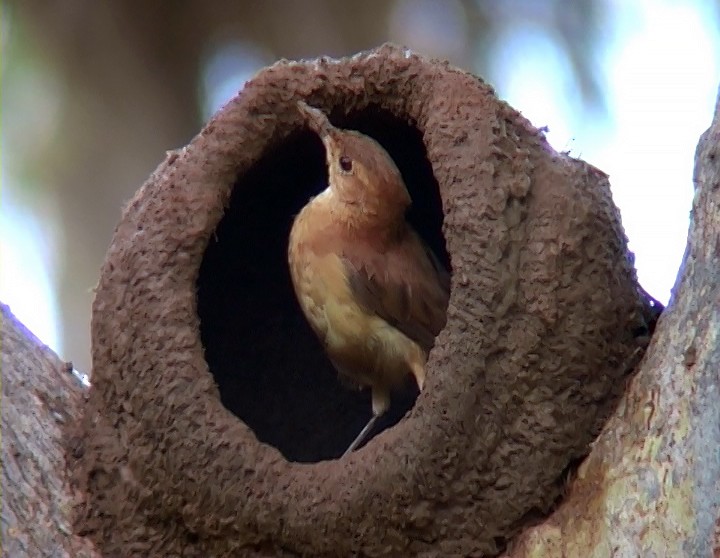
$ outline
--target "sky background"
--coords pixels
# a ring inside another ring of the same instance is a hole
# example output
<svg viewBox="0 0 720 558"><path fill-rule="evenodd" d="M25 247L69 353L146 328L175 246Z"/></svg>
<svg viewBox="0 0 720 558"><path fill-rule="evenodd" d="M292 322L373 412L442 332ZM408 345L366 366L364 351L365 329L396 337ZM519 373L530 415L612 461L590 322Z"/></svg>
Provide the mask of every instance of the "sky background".
<svg viewBox="0 0 720 558"><path fill-rule="evenodd" d="M693 192L692 176L694 152L700 134L710 125L720 81L720 37L715 3L708 1L641 0L628 3L618 0L604 3L605 34L593 60L592 74L602 96L599 104L588 106L581 97L568 53L536 16L497 28L493 37L481 46L490 49L490 67L483 77L497 89L498 95L524 114L536 127L548 126L548 139L555 149L585 160L609 174L615 203L619 206L642 286L655 298L667 303L684 251ZM56 280L58 244L62 239L55 200L62 192L48 190L28 203L27 191L43 187L13 166L14 157L24 149L37 148L60 109L54 99L58 86L51 76L28 63L25 72L2 76L2 186L0 202L0 298L40 339L70 361L74 355L64 354L59 324ZM420 52L447 52L449 57L460 47L468 28L461 2L398 1L387 24L389 37ZM256 43L233 41L209 55L202 71L202 114L207 118L238 91L255 72L275 59ZM24 103L25 90L43 91L44 103ZM3 54L7 43L7 18L2 18ZM504 2L503 7L511 11L517 2ZM92 280L81 286L92 290ZM165 154L157 153L158 164Z"/></svg>

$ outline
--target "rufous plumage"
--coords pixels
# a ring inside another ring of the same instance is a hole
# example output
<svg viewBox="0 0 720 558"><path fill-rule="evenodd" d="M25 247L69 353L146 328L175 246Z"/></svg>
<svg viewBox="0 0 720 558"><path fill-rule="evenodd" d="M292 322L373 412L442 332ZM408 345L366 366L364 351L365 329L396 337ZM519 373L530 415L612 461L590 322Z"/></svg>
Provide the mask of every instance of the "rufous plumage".
<svg viewBox="0 0 720 558"><path fill-rule="evenodd" d="M366 438L377 418L389 408L391 391L402 385L408 375L413 375L420 390L424 388L428 355L438 334L445 325L449 291L449 275L405 218L405 214L412 201L398 168L385 150L374 140L358 132L335 128L321 111L300 102L298 106L310 128L320 136L325 147L329 186L305 205L295 219L290 234L288 254L292 281L301 308L340 376L357 385L371 388L373 416L346 451L351 452Z"/></svg>

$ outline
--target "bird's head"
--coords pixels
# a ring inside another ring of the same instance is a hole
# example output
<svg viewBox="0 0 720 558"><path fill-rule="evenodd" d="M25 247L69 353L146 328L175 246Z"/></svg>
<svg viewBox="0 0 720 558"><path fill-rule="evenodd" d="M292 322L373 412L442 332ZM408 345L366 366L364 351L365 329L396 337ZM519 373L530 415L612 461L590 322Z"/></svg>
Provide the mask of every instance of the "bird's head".
<svg viewBox="0 0 720 558"><path fill-rule="evenodd" d="M380 225L385 222L392 223L402 218L412 201L397 166L381 145L373 139L356 131L342 130L334 127L323 112L300 101L297 106L304 116L308 126L320 136L325 147L328 172L329 188L333 196L344 205L347 212L357 219Z"/></svg>

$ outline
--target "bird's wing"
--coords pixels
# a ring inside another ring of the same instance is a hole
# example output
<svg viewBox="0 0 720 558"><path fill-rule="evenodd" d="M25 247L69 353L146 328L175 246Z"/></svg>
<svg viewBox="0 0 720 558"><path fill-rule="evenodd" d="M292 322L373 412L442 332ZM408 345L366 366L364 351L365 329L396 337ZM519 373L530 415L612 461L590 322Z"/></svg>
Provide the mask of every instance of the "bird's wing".
<svg viewBox="0 0 720 558"><path fill-rule="evenodd" d="M432 347L436 336L445 325L450 286L449 275L432 252L412 229L408 228L402 241L381 254L365 243L353 243L343 254L343 261L346 267L349 285L358 303L368 311L377 315L417 343L428 353Z"/></svg>

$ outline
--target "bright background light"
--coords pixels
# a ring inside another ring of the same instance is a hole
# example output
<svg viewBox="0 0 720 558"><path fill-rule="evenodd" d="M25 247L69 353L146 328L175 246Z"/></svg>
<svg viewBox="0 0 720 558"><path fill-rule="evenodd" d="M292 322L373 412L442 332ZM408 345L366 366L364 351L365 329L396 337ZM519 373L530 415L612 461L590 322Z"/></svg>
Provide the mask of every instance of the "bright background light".
<svg viewBox="0 0 720 558"><path fill-rule="evenodd" d="M601 106L588 107L577 89L568 53L543 23L543 12L536 4L514 0L496 6L508 14L508 25L499 24L477 49L490 49L490 64L482 73L500 95L538 127L548 126L548 139L555 148L585 160L609 174L615 201L620 208L642 285L654 298L668 302L685 246L693 190L692 179L693 155L699 136L711 122L720 76L719 41L716 6L708 0L641 0L633 2L607 0L604 6L605 29L593 66L602 96ZM64 354L62 332L58 325L58 250L64 243L61 223L52 202L64 192L44 191L29 204L25 192L49 177L24 175L12 163L24 149L45 149L47 141L57 141L58 99L70 93L59 86L49 69L24 60L23 72L11 72L2 64L2 189L0 202L0 298L37 335L66 359L88 366L89 356ZM422 52L458 60L473 31L467 2L452 0L446 2L397 0L386 23L386 38ZM228 101L252 74L278 57L254 41L235 39L209 46L198 84L202 99L201 114L206 118ZM89 293L96 278L79 277L77 286ZM2 17L2 48L5 53L8 34L7 18ZM478 71L474 61L466 57L463 66L470 71ZM527 19L517 18L518 5L528 10ZM320 40L306 33L304 41ZM563 9L562 2L554 2L555 10ZM114 223L108 223L108 238ZM89 337L90 332L72 332Z"/></svg>
<svg viewBox="0 0 720 558"><path fill-rule="evenodd" d="M12 191L5 186L0 207L0 301L10 305L13 312L39 339L56 350L61 346L56 321L57 310L53 280L53 270L55 266L53 245L47 243L47 239L52 238L51 231L43 230L42 220L36 215L29 215L12 197Z"/></svg>
<svg viewBox="0 0 720 558"><path fill-rule="evenodd" d="M614 2L610 16L617 22L615 36L608 37L605 52L599 62L608 118L587 118L571 82L570 67L565 53L541 27L516 27L495 41L498 54L492 58L497 67L492 73L501 77L495 84L500 94L537 126L549 126L548 140L555 148L587 161L609 174L614 200L619 207L631 249L635 254L639 280L645 289L664 304L668 302L686 244L688 220L693 194L692 176L694 153L699 137L711 122L720 79L719 38L710 4L705 2L679 2L671 0L645 0L638 2Z"/></svg>

